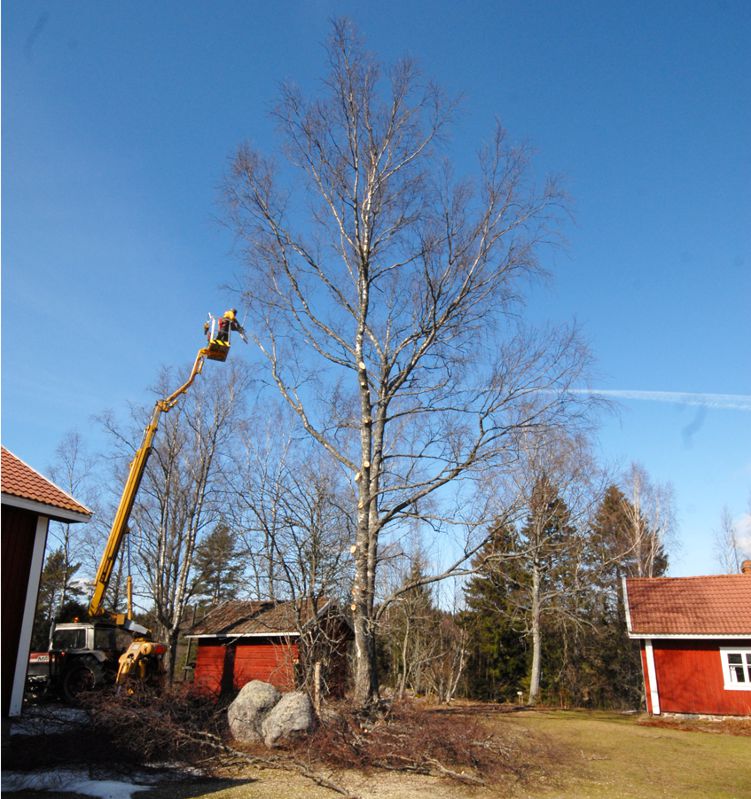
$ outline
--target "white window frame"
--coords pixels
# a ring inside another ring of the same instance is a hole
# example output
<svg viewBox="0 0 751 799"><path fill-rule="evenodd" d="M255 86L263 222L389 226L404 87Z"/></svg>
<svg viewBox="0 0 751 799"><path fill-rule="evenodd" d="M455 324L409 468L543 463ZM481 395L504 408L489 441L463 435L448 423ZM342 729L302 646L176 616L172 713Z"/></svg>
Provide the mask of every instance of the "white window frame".
<svg viewBox="0 0 751 799"><path fill-rule="evenodd" d="M732 690L751 691L751 647L728 647L720 647L720 652L723 672L724 686L724 690ZM735 678L735 668L737 668L737 664L733 664L732 670L729 658L730 655L740 655L746 678L744 682L738 682Z"/></svg>

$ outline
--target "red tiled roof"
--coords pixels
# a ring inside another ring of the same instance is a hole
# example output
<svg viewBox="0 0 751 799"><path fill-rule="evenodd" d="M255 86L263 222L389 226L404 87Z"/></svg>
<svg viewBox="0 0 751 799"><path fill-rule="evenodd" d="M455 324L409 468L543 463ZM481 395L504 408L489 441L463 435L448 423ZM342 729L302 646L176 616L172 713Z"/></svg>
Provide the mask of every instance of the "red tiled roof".
<svg viewBox="0 0 751 799"><path fill-rule="evenodd" d="M680 578L634 578L626 580L626 586L629 616L629 633L635 636L660 635L743 635L751 637L751 575L738 574Z"/></svg>
<svg viewBox="0 0 751 799"><path fill-rule="evenodd" d="M251 601L232 600L219 605L210 612L188 632L188 636L215 636L219 637L253 635L278 635L288 633L297 634L298 626L297 611L293 602ZM318 599L315 609L309 601L305 602L300 611L300 622L304 624L310 621L315 613L319 614L331 603L325 599Z"/></svg>
<svg viewBox="0 0 751 799"><path fill-rule="evenodd" d="M57 509L90 517L92 512L64 491L43 476L4 447L2 447L1 474L2 494L47 506L52 509ZM54 510L49 515L55 518Z"/></svg>

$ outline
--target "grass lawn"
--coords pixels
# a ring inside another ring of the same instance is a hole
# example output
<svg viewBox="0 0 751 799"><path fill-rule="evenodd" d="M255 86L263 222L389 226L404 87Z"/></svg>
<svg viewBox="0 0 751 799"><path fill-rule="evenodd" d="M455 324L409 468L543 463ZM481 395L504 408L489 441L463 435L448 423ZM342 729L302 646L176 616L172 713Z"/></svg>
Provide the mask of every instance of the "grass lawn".
<svg viewBox="0 0 751 799"><path fill-rule="evenodd" d="M715 731L688 731L667 726L646 726L635 717L603 713L567 712L538 712L501 717L493 723L505 723L509 720L563 747L567 752L549 788L531 786L517 795L525 797L559 797L563 799L639 799L657 797L688 799L746 799L751 796L751 737L725 734ZM713 730L722 729L722 725L706 725Z"/></svg>

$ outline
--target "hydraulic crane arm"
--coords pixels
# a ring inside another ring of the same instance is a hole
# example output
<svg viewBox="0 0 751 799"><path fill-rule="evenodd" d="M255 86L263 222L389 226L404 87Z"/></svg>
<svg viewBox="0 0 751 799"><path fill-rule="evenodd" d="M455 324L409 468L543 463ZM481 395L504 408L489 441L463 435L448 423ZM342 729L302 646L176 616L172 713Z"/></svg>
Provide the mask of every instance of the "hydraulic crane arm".
<svg viewBox="0 0 751 799"><path fill-rule="evenodd" d="M170 411L175 405L181 395L185 393L200 373L207 357L212 357L214 341L210 341L210 345L199 350L188 380L169 396L156 402L150 421L145 429L143 439L130 466L129 472L101 560L97 572L94 591L89 607L89 615L93 618L108 615L104 608L103 602L111 577L112 572L125 535L135 499L152 449L152 445L161 414ZM110 614L118 624L145 635L147 630L131 621L123 614Z"/></svg>

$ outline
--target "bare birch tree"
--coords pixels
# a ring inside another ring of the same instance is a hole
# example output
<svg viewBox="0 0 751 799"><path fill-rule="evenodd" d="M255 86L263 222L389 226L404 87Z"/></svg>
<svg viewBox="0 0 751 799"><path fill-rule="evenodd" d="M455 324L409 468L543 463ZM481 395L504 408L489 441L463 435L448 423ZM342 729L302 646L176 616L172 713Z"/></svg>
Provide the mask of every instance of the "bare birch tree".
<svg viewBox="0 0 751 799"><path fill-rule="evenodd" d="M573 331L535 333L519 324L518 300L526 278L539 270L539 246L549 241L563 196L554 182L534 186L526 148L512 146L500 125L481 151L475 180L458 179L441 151L455 106L406 59L384 71L363 47L347 21L335 21L328 49L329 69L321 96L309 101L291 85L284 86L275 113L288 171L244 145L236 155L226 189L227 210L247 262L245 296L253 338L267 360L271 378L306 432L348 473L355 489L354 579L352 598L356 651L355 702L366 708L378 695L374 619L379 548L390 527L418 517L440 532L458 520L470 526L480 523L466 506L449 514L443 504L471 498L471 479L487 464L512 459L517 432L561 422L572 398L564 392L581 374L585 354ZM308 205L299 202L292 186L303 187Z"/></svg>
<svg viewBox="0 0 751 799"><path fill-rule="evenodd" d="M738 574L741 570L741 564L751 553L751 548L748 541L744 541L739 526L734 520L729 509L724 506L721 517L720 528L714 532L715 555L718 563L724 572L730 574Z"/></svg>
<svg viewBox="0 0 751 799"><path fill-rule="evenodd" d="M98 512L98 493L95 486L95 458L88 453L82 435L77 431L68 431L55 449L55 460L49 471L50 478L61 488L82 502L94 512L94 518L89 525L72 525L61 522L54 522L50 525L49 544L56 545L61 554L60 572L63 582L58 599L61 608L68 599L69 584L76 566L80 567L82 561L89 559L90 548L87 544L92 532L101 528L102 524L101 516ZM92 561L90 572L95 569L96 561Z"/></svg>
<svg viewBox="0 0 751 799"><path fill-rule="evenodd" d="M653 483L643 466L633 463L623 479L624 489L629 501L622 506L629 523L626 550L620 554L621 559L629 557L634 561L636 572L630 576L640 577L654 577L663 573L667 563L665 549L673 534L675 525L673 491L671 485Z"/></svg>
<svg viewBox="0 0 751 799"><path fill-rule="evenodd" d="M135 551L133 567L141 574L141 591L148 609L155 617L157 634L165 640L169 648L168 664L170 680L174 674L176 651L186 605L196 584L192 573L197 544L207 529L221 519L224 510L226 475L235 468L232 458L234 426L247 383L247 374L234 363L220 373L206 374L192 386L191 390L171 412L163 417L132 513L130 527ZM110 428L124 445L138 440L136 429L131 436L119 432L110 424ZM175 382L166 372L160 381L159 392L163 396ZM120 554L123 560L128 558L128 551Z"/></svg>
<svg viewBox="0 0 751 799"><path fill-rule="evenodd" d="M535 704L539 699L543 661L543 620L551 620L561 629L578 623L577 600L588 587L586 523L600 492L598 473L585 437L560 435L544 436L528 436L523 447L520 467L514 477L518 494L527 512L526 521L518 531L517 550L513 556L521 563L524 580L510 596L524 631L531 641L529 704Z"/></svg>
<svg viewBox="0 0 751 799"><path fill-rule="evenodd" d="M309 439L295 440L290 434L291 421L288 413L276 413L264 404L264 412L246 421L240 436L242 447L238 449L238 471L232 482L235 497L230 504L237 514L236 526L242 537L249 569L249 593L256 599L308 599L324 597L339 598L346 594L345 584L351 579L351 558L349 547L352 539L351 486L343 479L341 468L317 448Z"/></svg>

